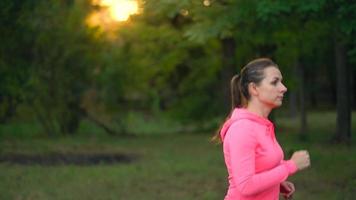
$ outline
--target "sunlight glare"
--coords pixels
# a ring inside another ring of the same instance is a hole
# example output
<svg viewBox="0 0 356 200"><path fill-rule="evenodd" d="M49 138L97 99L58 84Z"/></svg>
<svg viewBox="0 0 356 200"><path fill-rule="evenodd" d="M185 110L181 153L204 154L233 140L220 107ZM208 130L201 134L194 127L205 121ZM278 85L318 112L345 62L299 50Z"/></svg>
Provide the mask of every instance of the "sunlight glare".
<svg viewBox="0 0 356 200"><path fill-rule="evenodd" d="M93 1L93 3L98 5L103 7L107 7L111 16L113 20L120 21L127 21L131 14L132 15L138 13L138 5L137 1L131 0L96 0L95 3Z"/></svg>
<svg viewBox="0 0 356 200"><path fill-rule="evenodd" d="M210 0L204 0L203 3L204 6L210 6L211 4Z"/></svg>

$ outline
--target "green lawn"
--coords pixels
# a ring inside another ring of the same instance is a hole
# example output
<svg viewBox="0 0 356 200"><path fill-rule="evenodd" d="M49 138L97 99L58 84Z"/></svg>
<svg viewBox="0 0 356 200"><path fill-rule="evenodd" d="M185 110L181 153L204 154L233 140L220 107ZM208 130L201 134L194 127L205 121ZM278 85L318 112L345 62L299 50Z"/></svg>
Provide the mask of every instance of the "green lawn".
<svg viewBox="0 0 356 200"><path fill-rule="evenodd" d="M113 138L87 139L83 138L69 139L56 139L55 141L43 139L20 141L9 140L1 142L3 152L67 152L113 152L126 153L138 155L137 160L130 164L104 165L94 166L54 166L50 167L32 166L24 166L5 164L0 164L0 199L79 199L124 199L130 200L145 199L149 200L166 199L218 199L223 196L225 185L225 171L219 147L209 144L207 135L172 135L168 136L158 136L130 138Z"/></svg>
<svg viewBox="0 0 356 200"><path fill-rule="evenodd" d="M7 163L0 164L0 199L32 200L67 200L79 199L88 200L108 199L139 200L213 200L223 199L226 189L226 172L220 147L209 143L209 134L169 134L160 135L143 136L128 138L99 136L92 135L88 137L81 135L74 138L55 138L49 139L39 138L26 138L2 137L0 143L1 147L0 152L4 154L14 152L41 154L51 152L93 152L124 153L136 155L137 159L132 163L126 164L87 166L26 166L14 165ZM290 179L296 184L297 191L293 199L307 200L318 199L323 200L354 199L356 195L356 145L349 147L328 144L325 138L329 138L333 127L332 120L335 115L310 114L310 143L298 142L295 127L296 122L289 119L280 119L277 136L287 155L294 150L306 148L311 152L312 168L297 174Z"/></svg>

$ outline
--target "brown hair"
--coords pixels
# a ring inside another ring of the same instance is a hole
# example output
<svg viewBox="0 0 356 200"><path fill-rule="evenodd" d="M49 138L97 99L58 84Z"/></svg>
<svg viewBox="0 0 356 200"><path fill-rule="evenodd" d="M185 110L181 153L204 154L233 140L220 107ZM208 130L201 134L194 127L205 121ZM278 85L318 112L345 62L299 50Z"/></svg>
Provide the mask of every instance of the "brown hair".
<svg viewBox="0 0 356 200"><path fill-rule="evenodd" d="M253 60L241 69L240 73L232 77L230 85L231 93L231 99L232 107L230 113L227 118L227 119L231 117L232 112L235 108L239 108L246 107L251 97L248 88L249 83L254 83L258 86L265 76L264 74L264 70L269 67L274 67L278 68L278 65L268 58L259 58L254 60ZM223 125L223 123L213 137L211 141L216 141L220 143L221 141L220 135L220 131Z"/></svg>

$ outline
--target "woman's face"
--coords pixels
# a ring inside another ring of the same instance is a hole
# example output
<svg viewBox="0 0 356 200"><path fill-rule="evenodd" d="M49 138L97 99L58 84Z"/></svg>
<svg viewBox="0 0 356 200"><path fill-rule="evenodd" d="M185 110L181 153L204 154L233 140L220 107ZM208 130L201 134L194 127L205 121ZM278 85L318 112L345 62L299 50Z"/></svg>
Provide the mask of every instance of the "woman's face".
<svg viewBox="0 0 356 200"><path fill-rule="evenodd" d="M282 75L279 69L275 67L268 67L264 69L264 78L260 83L260 84L256 86L256 96L259 101L268 107L273 108L281 106L282 104L284 94L287 90L287 88L283 85L282 80Z"/></svg>

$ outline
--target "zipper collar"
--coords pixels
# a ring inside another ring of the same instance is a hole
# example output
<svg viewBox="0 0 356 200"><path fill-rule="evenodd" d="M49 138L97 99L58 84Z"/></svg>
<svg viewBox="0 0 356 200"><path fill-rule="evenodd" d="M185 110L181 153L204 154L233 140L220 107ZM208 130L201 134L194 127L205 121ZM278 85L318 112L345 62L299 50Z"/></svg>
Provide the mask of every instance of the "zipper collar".
<svg viewBox="0 0 356 200"><path fill-rule="evenodd" d="M244 108L235 108L231 116L231 119L235 120L242 119L248 119L259 123L260 124L270 127L272 126L273 128L273 123L269 120L266 118L261 117L256 114L251 112Z"/></svg>
<svg viewBox="0 0 356 200"><path fill-rule="evenodd" d="M274 127L273 123L269 120L265 118L258 116L258 115L251 112L244 108L235 108L232 113L229 119L226 120L220 132L221 139L224 140L226 134L231 125L236 121L240 119L248 119L252 121L254 121L265 126L266 126L266 134L271 135L269 136L274 137Z"/></svg>

